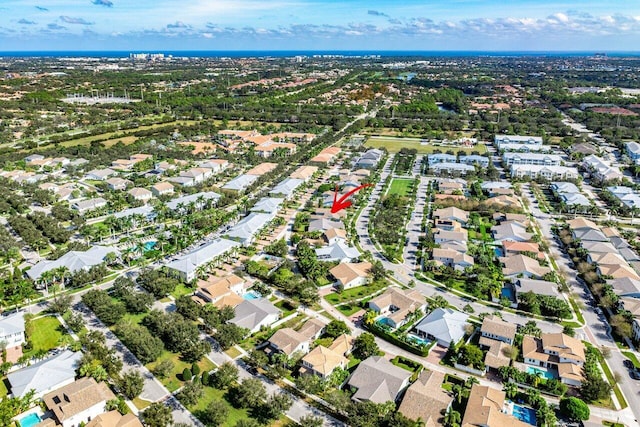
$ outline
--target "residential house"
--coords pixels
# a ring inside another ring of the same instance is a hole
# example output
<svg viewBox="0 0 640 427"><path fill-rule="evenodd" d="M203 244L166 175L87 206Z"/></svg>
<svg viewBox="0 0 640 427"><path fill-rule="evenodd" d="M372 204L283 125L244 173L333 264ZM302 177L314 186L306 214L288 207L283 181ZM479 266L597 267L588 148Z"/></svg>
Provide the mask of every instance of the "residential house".
<svg viewBox="0 0 640 427"><path fill-rule="evenodd" d="M301 359L302 365L300 372L303 374L310 374L319 376L322 378L328 378L337 368L346 369L350 361L344 356L350 352L354 340L351 336L343 334L335 339L333 343L328 348L322 345L318 345Z"/></svg>
<svg viewBox="0 0 640 427"><path fill-rule="evenodd" d="M11 392L14 397L22 398L31 390L35 391L34 399L39 399L45 394L74 382L76 375L76 370L82 357L82 353L78 352L73 352L67 349L51 357L41 360L34 364L10 373L6 376L11 386Z"/></svg>
<svg viewBox="0 0 640 427"><path fill-rule="evenodd" d="M221 308L226 305L234 307L240 304L243 300L242 296L246 290L246 281L242 278L234 274L226 276L222 277L211 276L206 280L199 280L197 286L195 296L208 303L212 303L216 307Z"/></svg>
<svg viewBox="0 0 640 427"><path fill-rule="evenodd" d="M165 195L169 195L174 193L174 187L171 183L164 181L157 183L152 186L151 189L152 194L157 197Z"/></svg>
<svg viewBox="0 0 640 427"><path fill-rule="evenodd" d="M356 168L371 169L376 168L383 156L383 152L378 149L370 149L364 153L355 161L354 166Z"/></svg>
<svg viewBox="0 0 640 427"><path fill-rule="evenodd" d="M133 199L137 201L141 201L146 203L148 201L153 197L153 193L150 191L144 188L137 187L131 189L127 192Z"/></svg>
<svg viewBox="0 0 640 427"><path fill-rule="evenodd" d="M107 202L104 198L98 197L99 198L94 198L76 202L71 205L71 208L77 211L81 215L88 212L107 206Z"/></svg>
<svg viewBox="0 0 640 427"><path fill-rule="evenodd" d="M128 413L125 415L120 414L117 410L113 410L99 415L92 419L85 427L143 427L143 426L139 419L132 413Z"/></svg>
<svg viewBox="0 0 640 427"><path fill-rule="evenodd" d="M601 265L623 265L628 262L619 254L614 252L612 253L589 253L587 256L587 261L592 264Z"/></svg>
<svg viewBox="0 0 640 427"><path fill-rule="evenodd" d="M595 155L589 155L583 159L582 166L595 177L603 182L615 180L620 180L625 177L618 167L611 167L610 163Z"/></svg>
<svg viewBox="0 0 640 427"><path fill-rule="evenodd" d="M442 347L448 347L451 342L457 343L464 337L467 321L469 317L467 314L447 308L436 308L419 322L414 328L414 332L423 337L433 341L437 341L437 344Z"/></svg>
<svg viewBox="0 0 640 427"><path fill-rule="evenodd" d="M443 373L436 371L424 369L420 374L415 382L409 386L405 392L398 410L404 416L412 420L422 420L424 427L434 427L443 425L444 416L454 398L445 390L442 387L445 377Z"/></svg>
<svg viewBox="0 0 640 427"><path fill-rule="evenodd" d="M618 253L619 251L612 244L608 242L592 241L585 241L581 242L581 246L586 252L590 254L607 253Z"/></svg>
<svg viewBox="0 0 640 427"><path fill-rule="evenodd" d="M326 325L317 319L309 319L302 325L298 331L291 328L284 328L277 331L271 336L268 342L269 350L275 352L285 354L288 358L297 353L307 354L313 341L319 337L325 329Z"/></svg>
<svg viewBox="0 0 640 427"><path fill-rule="evenodd" d="M104 263L108 255L112 252L116 257L120 256L120 251L114 247L106 246L94 246L86 251L70 251L59 258L55 260L42 260L26 271L25 274L32 280L37 282L45 272L54 270L63 267L67 269L72 274L81 270L87 271L92 267Z"/></svg>
<svg viewBox="0 0 640 427"><path fill-rule="evenodd" d="M301 179L287 178L281 182L274 187L269 193L270 197L278 197L286 199L290 199L294 194L297 189L305 182Z"/></svg>
<svg viewBox="0 0 640 427"><path fill-rule="evenodd" d="M166 204L167 208L173 211L178 211L183 213L192 208L196 210L204 209L208 205L215 205L222 196L220 194L213 192L202 192L183 196L173 199Z"/></svg>
<svg viewBox="0 0 640 427"><path fill-rule="evenodd" d="M466 242L468 239L468 233L466 229L462 229L462 230L458 232L448 231L439 230L433 235L435 243L441 245L448 242Z"/></svg>
<svg viewBox="0 0 640 427"><path fill-rule="evenodd" d="M95 169L90 171L85 175L85 179L99 181L104 181L111 176L116 174L116 171L108 168L106 169Z"/></svg>
<svg viewBox="0 0 640 427"><path fill-rule="evenodd" d="M605 276L606 278L615 279L627 278L636 280L640 280L640 276L626 263L622 265L600 265L597 267L597 271L601 276Z"/></svg>
<svg viewBox="0 0 640 427"><path fill-rule="evenodd" d="M325 231L323 235L325 241L328 245L332 245L336 244L340 242L346 243L347 239L346 231L344 229L336 228L332 228Z"/></svg>
<svg viewBox="0 0 640 427"><path fill-rule="evenodd" d="M113 191L120 191L124 190L130 185L132 185L132 182L128 180L118 177L113 177L106 180L107 188Z"/></svg>
<svg viewBox="0 0 640 427"><path fill-rule="evenodd" d="M225 190L241 193L245 190L258 179L258 176L256 175L243 174L231 180L221 187L224 191Z"/></svg>
<svg viewBox="0 0 640 427"><path fill-rule="evenodd" d="M278 142L268 141L264 143L259 145L254 148L254 152L259 156L264 158L268 158L273 156L277 152L283 153L286 155L291 155L295 153L297 149L297 145L290 143L284 143Z"/></svg>
<svg viewBox="0 0 640 427"><path fill-rule="evenodd" d="M323 165L325 166L332 163L341 151L340 147L328 147L319 152L320 153L309 160L310 163Z"/></svg>
<svg viewBox="0 0 640 427"><path fill-rule="evenodd" d="M504 257L500 257L499 260L504 266L502 270L505 277L510 278L522 277L529 278L541 278L546 274L552 271L549 267L541 266L537 260L521 254Z"/></svg>
<svg viewBox="0 0 640 427"><path fill-rule="evenodd" d="M441 175L445 174L454 175L465 175L470 172L475 172L475 168L474 166L462 163L450 163L437 163L431 166L430 165L430 170L436 175Z"/></svg>
<svg viewBox="0 0 640 427"><path fill-rule="evenodd" d="M317 258L322 261L338 261L342 263L351 262L361 256L357 248L347 245L345 242L339 241L332 245L315 249Z"/></svg>
<svg viewBox="0 0 640 427"><path fill-rule="evenodd" d="M516 197L508 195L500 195L498 196L491 197L486 200L486 203L491 204L504 206L509 207L514 207L518 208L521 206L519 201Z"/></svg>
<svg viewBox="0 0 640 427"><path fill-rule="evenodd" d="M310 220L308 230L310 232L317 231L321 231L323 232L327 230L335 228L344 229L344 225L342 221L332 219L332 218L321 217L314 219Z"/></svg>
<svg viewBox="0 0 640 427"><path fill-rule="evenodd" d="M575 240L585 241L602 242L607 242L610 240L598 229L576 229L578 230L573 230L572 235Z"/></svg>
<svg viewBox="0 0 640 427"><path fill-rule="evenodd" d="M456 163L458 158L454 155L442 153L437 153L435 154L429 154L428 157L428 163L430 167L436 164L443 163Z"/></svg>
<svg viewBox="0 0 640 427"><path fill-rule="evenodd" d="M411 376L411 372L396 366L381 356L372 356L361 362L347 381L347 386L357 389L352 399L357 401L378 403L395 402L401 393L409 384L409 380Z"/></svg>
<svg viewBox="0 0 640 427"><path fill-rule="evenodd" d="M468 399L464 417L460 426L469 427L473 426L492 427L530 427L531 425L522 421L505 411L505 404L506 396L505 392L498 389L487 386L482 386L478 384L474 384L471 389ZM514 408L510 405L511 412Z"/></svg>
<svg viewBox="0 0 640 427"><path fill-rule="evenodd" d="M17 311L10 314L4 315L0 317L0 342L4 343L4 348L6 352L6 362L15 363L23 355L22 346L26 342L24 312L22 311Z"/></svg>
<svg viewBox="0 0 640 427"><path fill-rule="evenodd" d="M280 317L281 311L276 307L267 299L263 298L246 300L234 308L235 316L229 321L239 327L245 328L249 330L250 334L257 332L262 328L268 327L277 321Z"/></svg>
<svg viewBox="0 0 640 427"><path fill-rule="evenodd" d="M557 283L543 280L532 279L521 277L523 278L518 278L512 279L512 288L516 302L518 299L518 295L527 294L525 293L531 292L537 295L544 295L556 297L560 296Z"/></svg>
<svg viewBox="0 0 640 427"><path fill-rule="evenodd" d="M256 235L270 223L275 217L275 215L255 212L251 212L250 214L241 220L224 234L233 240L239 241L243 246L249 246L253 241Z"/></svg>
<svg viewBox="0 0 640 427"><path fill-rule="evenodd" d="M224 159L209 159L199 164L199 167L202 168L211 169L213 173L218 173L226 169L230 165L228 161Z"/></svg>
<svg viewBox="0 0 640 427"><path fill-rule="evenodd" d="M490 161L488 157L479 155L468 155L459 157L459 162L465 164L473 166L478 165L485 168L489 166Z"/></svg>
<svg viewBox="0 0 640 427"><path fill-rule="evenodd" d="M585 229L596 230L601 229L592 221L582 217L578 217L567 221L567 224L571 230L580 230Z"/></svg>
<svg viewBox="0 0 640 427"><path fill-rule="evenodd" d="M279 165L276 163L272 163L266 162L260 164L245 172L246 175L259 176L261 176L274 170Z"/></svg>
<svg viewBox="0 0 640 427"><path fill-rule="evenodd" d="M361 262L359 263L341 263L329 270L330 274L336 279L338 284L344 289L348 289L368 284L370 271L372 267L372 264L368 262Z"/></svg>
<svg viewBox="0 0 640 427"><path fill-rule="evenodd" d="M499 151L504 152L536 153L551 152L552 151L552 147L548 145L533 145L529 144L509 143L504 143L499 145Z"/></svg>
<svg viewBox="0 0 640 427"><path fill-rule="evenodd" d="M368 303L368 307L383 317L386 325L395 329L400 327L411 319L411 315L423 313L427 305L424 297L419 291L411 289L405 290L395 287L389 287L386 291L370 300Z"/></svg>
<svg viewBox="0 0 640 427"><path fill-rule="evenodd" d="M513 165L531 165L554 166L559 166L562 162L562 157L558 155L535 153L529 153L505 152L502 157L502 162L505 167L509 167Z"/></svg>
<svg viewBox="0 0 640 427"><path fill-rule="evenodd" d="M199 268L212 263L220 263L235 253L240 244L232 240L218 238L198 248L187 254L165 264L165 267L185 281L189 282L195 278Z"/></svg>
<svg viewBox="0 0 640 427"><path fill-rule="evenodd" d="M626 152L629 157L634 163L638 164L640 159L640 144L639 144L635 141L630 141L625 143L625 146Z"/></svg>
<svg viewBox="0 0 640 427"><path fill-rule="evenodd" d="M438 230L446 231L461 232L462 230L462 225L458 221L447 219L434 219L434 228Z"/></svg>
<svg viewBox="0 0 640 427"><path fill-rule="evenodd" d="M270 198L264 197L259 200L250 210L252 212L263 213L275 216L279 211L284 201L282 198Z"/></svg>
<svg viewBox="0 0 640 427"><path fill-rule="evenodd" d="M433 259L437 265L442 265L450 267L457 271L464 271L466 268L474 265L474 258L464 252L460 252L456 250L443 248L434 248L432 252Z"/></svg>
<svg viewBox="0 0 640 427"><path fill-rule="evenodd" d="M494 145L500 150L502 144L511 144L534 145L542 145L543 141L542 137L535 136L513 135L496 134L494 138Z"/></svg>
<svg viewBox="0 0 640 427"><path fill-rule="evenodd" d="M522 355L526 364L548 368L557 372L562 383L578 387L582 384L582 368L586 360L584 345L580 340L561 333L543 333L540 338L527 335L524 336L522 344Z"/></svg>
<svg viewBox="0 0 640 427"><path fill-rule="evenodd" d="M508 257L514 255L520 254L529 255L541 260L545 259L544 253L540 251L539 244L532 242L525 242L510 240L502 240L502 247L504 256Z"/></svg>
<svg viewBox="0 0 640 427"><path fill-rule="evenodd" d="M527 164L513 164L510 168L510 173L513 178L525 178L536 179L540 178L548 180L562 179L560 180L576 179L580 176L576 168L572 167L560 166L533 165Z"/></svg>
<svg viewBox="0 0 640 427"><path fill-rule="evenodd" d="M497 241L501 242L505 241L524 242L530 241L534 235L528 232L526 225L516 221L504 221L499 225L493 226L492 229L493 238Z"/></svg>
<svg viewBox="0 0 640 427"><path fill-rule="evenodd" d="M64 427L78 427L91 421L92 419L105 412L106 408L106 403L116 397L104 382L98 383L91 377L85 377L45 395L43 399L44 404L52 413L58 423Z"/></svg>
<svg viewBox="0 0 640 427"><path fill-rule="evenodd" d="M485 357L485 364L488 368L496 370L503 366L509 366L510 362L510 358L505 354L507 350L514 342L517 326L504 321L496 316L488 316L483 319L483 323L480 330L481 336L479 343L482 348L487 350Z"/></svg>
<svg viewBox="0 0 640 427"><path fill-rule="evenodd" d="M295 170L290 176L290 178L303 180L304 182L308 182L318 170L317 166L304 165Z"/></svg>
<svg viewBox="0 0 640 427"><path fill-rule="evenodd" d="M444 219L456 221L465 226L469 219L469 213L461 209L454 207L444 208L438 209L433 212L433 219Z"/></svg>

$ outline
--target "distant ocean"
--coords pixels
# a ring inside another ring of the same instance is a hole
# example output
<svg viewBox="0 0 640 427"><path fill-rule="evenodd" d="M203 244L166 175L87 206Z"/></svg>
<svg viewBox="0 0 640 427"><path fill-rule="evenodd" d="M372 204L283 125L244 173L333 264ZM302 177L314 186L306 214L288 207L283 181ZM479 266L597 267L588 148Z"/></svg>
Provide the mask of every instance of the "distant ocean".
<svg viewBox="0 0 640 427"><path fill-rule="evenodd" d="M189 51L137 50L134 51L0 51L0 57L86 57L109 58L126 58L131 53L161 53L167 56L171 55L175 57L198 57L205 58L228 57L236 58L249 57L287 57L302 56L311 57L317 55L366 56L378 55L382 57L412 57L416 58L437 57L522 57L526 56L535 57L584 57L605 54L601 51L510 51L374 51L366 50L340 51L276 50L268 51L264 50L256 51L247 50L243 51ZM633 57L640 56L640 52L606 52L607 57Z"/></svg>

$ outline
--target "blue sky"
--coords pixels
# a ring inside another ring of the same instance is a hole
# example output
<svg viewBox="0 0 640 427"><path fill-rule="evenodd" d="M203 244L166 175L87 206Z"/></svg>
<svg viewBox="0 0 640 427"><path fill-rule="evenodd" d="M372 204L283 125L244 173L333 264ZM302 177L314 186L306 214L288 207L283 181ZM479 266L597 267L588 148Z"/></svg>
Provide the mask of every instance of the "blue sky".
<svg viewBox="0 0 640 427"><path fill-rule="evenodd" d="M47 50L279 50L293 49L334 50L364 49L369 50L521 50L640 51L640 1L632 0L601 1L489 0L176 0L0 0L0 51Z"/></svg>

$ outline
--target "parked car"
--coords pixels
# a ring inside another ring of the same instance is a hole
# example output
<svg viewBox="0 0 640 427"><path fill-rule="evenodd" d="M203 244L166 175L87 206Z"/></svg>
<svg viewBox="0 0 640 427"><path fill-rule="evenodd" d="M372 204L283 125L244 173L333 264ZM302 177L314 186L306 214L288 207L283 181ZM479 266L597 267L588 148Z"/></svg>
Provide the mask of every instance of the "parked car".
<svg viewBox="0 0 640 427"><path fill-rule="evenodd" d="M628 359L626 359L623 361L623 365L628 369L635 369L635 367L632 361Z"/></svg>
<svg viewBox="0 0 640 427"><path fill-rule="evenodd" d="M632 379L636 380L640 380L640 372L638 370L634 369L630 371L630 375Z"/></svg>

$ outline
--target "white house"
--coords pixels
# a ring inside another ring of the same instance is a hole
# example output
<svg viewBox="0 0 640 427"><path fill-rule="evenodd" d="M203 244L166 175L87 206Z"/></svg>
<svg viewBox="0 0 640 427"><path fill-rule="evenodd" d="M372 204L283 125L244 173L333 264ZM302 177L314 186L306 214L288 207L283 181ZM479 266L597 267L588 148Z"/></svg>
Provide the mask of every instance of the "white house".
<svg viewBox="0 0 640 427"><path fill-rule="evenodd" d="M251 334L257 332L264 327L268 327L277 321L281 315L281 311L276 307L267 299L263 298L246 300L234 308L235 316L229 321L237 326L248 329Z"/></svg>
<svg viewBox="0 0 640 427"><path fill-rule="evenodd" d="M18 311L8 315L0 317L0 342L5 343L5 348L7 352L7 362L16 362L22 355L22 344L26 343L24 312Z"/></svg>
<svg viewBox="0 0 640 427"><path fill-rule="evenodd" d="M100 414L106 412L106 403L111 400L115 399L115 396L104 382L98 383L92 377L85 377L45 395L43 399L44 404L53 414L58 423L64 427L78 427L87 423Z"/></svg>
<svg viewBox="0 0 640 427"><path fill-rule="evenodd" d="M7 378L11 386L11 392L14 397L23 397L31 390L35 391L34 398L39 399L45 394L74 382L76 374L76 370L82 357L82 353L65 350L56 355L38 362L34 364L8 374Z"/></svg>

